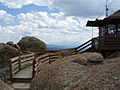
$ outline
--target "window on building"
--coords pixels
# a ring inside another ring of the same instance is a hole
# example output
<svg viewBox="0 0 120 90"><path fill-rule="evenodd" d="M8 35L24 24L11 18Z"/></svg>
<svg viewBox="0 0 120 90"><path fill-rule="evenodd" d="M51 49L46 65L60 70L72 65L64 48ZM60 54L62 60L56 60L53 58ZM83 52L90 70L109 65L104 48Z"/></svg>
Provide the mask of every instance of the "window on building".
<svg viewBox="0 0 120 90"><path fill-rule="evenodd" d="M113 35L117 34L115 33L116 31L116 26L114 24L110 24L109 26L108 24L108 34Z"/></svg>

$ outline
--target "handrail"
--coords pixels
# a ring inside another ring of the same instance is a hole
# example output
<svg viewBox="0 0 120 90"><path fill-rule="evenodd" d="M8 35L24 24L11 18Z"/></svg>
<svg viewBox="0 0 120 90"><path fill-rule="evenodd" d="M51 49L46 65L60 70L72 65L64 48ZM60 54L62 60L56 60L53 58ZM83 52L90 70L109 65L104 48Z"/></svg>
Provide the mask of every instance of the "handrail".
<svg viewBox="0 0 120 90"><path fill-rule="evenodd" d="M76 51L79 52L91 45L93 44L91 43L88 44Z"/></svg>
<svg viewBox="0 0 120 90"><path fill-rule="evenodd" d="M87 50L91 44L92 46L93 42L92 43L93 39L91 39L81 45L77 47L76 46L76 50L77 54L79 52L84 52L85 47Z"/></svg>
<svg viewBox="0 0 120 90"><path fill-rule="evenodd" d="M90 40L77 47L75 48L78 49L92 41L92 39L90 39Z"/></svg>
<svg viewBox="0 0 120 90"><path fill-rule="evenodd" d="M63 57L73 55L77 53L76 48L70 48L61 50L59 50L63 53Z"/></svg>
<svg viewBox="0 0 120 90"><path fill-rule="evenodd" d="M79 52L83 52L89 49L91 49L92 52L95 48L96 50L98 49L94 46L98 46L96 45L96 41L98 44L98 37L94 37L96 38L93 38L89 40L81 45L77 47L76 48L76 52L78 53Z"/></svg>

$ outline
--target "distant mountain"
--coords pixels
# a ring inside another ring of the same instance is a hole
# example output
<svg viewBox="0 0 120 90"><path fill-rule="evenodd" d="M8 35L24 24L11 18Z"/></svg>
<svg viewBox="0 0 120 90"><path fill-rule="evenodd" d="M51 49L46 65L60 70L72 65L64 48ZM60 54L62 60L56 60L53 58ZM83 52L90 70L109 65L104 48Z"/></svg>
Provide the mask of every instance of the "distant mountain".
<svg viewBox="0 0 120 90"><path fill-rule="evenodd" d="M78 46L76 43L72 43L68 44L69 43L65 44L56 45L52 44L47 44L47 49L50 50L58 50L70 48L74 48ZM65 43L66 43L66 42L65 41Z"/></svg>
<svg viewBox="0 0 120 90"><path fill-rule="evenodd" d="M52 44L47 44L47 49L50 50L59 50L67 48L65 46L61 46Z"/></svg>

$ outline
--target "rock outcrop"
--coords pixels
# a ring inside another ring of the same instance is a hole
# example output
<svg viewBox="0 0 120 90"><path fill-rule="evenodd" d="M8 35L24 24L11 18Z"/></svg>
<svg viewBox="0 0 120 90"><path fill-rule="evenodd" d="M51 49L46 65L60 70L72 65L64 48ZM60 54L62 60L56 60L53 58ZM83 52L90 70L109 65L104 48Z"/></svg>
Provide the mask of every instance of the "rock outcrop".
<svg viewBox="0 0 120 90"><path fill-rule="evenodd" d="M20 45L21 50L25 50L35 52L37 52L40 51L38 52L42 51L46 51L47 50L46 45L44 42L34 37L26 36L27 37L23 37L18 43L19 47Z"/></svg>
<svg viewBox="0 0 120 90"><path fill-rule="evenodd" d="M11 41L7 42L6 44L11 46L19 50L20 52L21 50L21 49L19 45L17 44L15 44Z"/></svg>
<svg viewBox="0 0 120 90"><path fill-rule="evenodd" d="M9 59L14 57L17 56L18 56L19 52L19 50L11 46L6 44L6 45L3 46L0 50L0 66L3 67L9 64Z"/></svg>
<svg viewBox="0 0 120 90"><path fill-rule="evenodd" d="M6 44L11 46L14 47L15 45L12 41L8 41Z"/></svg>
<svg viewBox="0 0 120 90"><path fill-rule="evenodd" d="M86 65L87 66L89 64L87 59L84 55L80 54L77 54L69 56L63 58L63 60L70 62L73 62L78 63L82 65Z"/></svg>
<svg viewBox="0 0 120 90"><path fill-rule="evenodd" d="M102 54L96 52L90 53L91 52L87 52L82 54L84 56L85 56L88 61L93 62L102 62L104 58L102 55Z"/></svg>
<svg viewBox="0 0 120 90"><path fill-rule="evenodd" d="M42 66L40 71L38 72L40 73L37 73L31 83L31 90L63 90L67 87L71 86L74 83L79 81L79 79L81 79L84 73L83 74L84 70L85 67L80 65L76 63L71 62L67 62L60 60L62 61L56 61L50 64L47 64Z"/></svg>
<svg viewBox="0 0 120 90"><path fill-rule="evenodd" d="M102 54L94 52L93 53L87 52L86 53L78 54L73 55L65 57L62 59L70 62L74 62L79 63L79 64L88 66L89 65L99 64L104 61L102 60L104 59L102 55Z"/></svg>

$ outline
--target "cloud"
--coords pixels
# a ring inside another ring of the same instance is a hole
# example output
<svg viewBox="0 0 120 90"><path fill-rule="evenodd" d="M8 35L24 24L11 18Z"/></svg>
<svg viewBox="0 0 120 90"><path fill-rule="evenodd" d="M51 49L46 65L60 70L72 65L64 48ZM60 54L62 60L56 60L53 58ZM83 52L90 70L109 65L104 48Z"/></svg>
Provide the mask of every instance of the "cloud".
<svg viewBox="0 0 120 90"><path fill-rule="evenodd" d="M9 8L15 8L13 9L18 8L22 8L22 6L26 5L35 4L33 5L43 6L47 6L52 4L52 1L50 0L0 0L1 4L2 3Z"/></svg>
<svg viewBox="0 0 120 90"><path fill-rule="evenodd" d="M25 23L25 24L29 23L33 23L31 24L36 26L36 28L40 28L40 29L42 28L53 29L51 30L55 29L55 30L59 29L71 31L72 34L73 30L75 33L75 31L77 32L79 30L80 26L79 22L76 22L78 21L73 18L75 17L65 17L63 13L62 12L58 13L52 13L48 14L47 12L34 12L30 13L25 13L27 14L22 13L18 15L19 20L20 18L20 23Z"/></svg>
<svg viewBox="0 0 120 90"><path fill-rule="evenodd" d="M102 12L102 16L105 16L105 10L106 0L86 0L88 1L84 0L54 0L53 5L54 6L56 6L58 8L68 16L75 16L84 17L88 17L97 18ZM119 0L115 0L110 7L110 3L114 0L108 0L109 14L113 13L117 8L118 10L120 5ZM113 7L114 6L116 7Z"/></svg>
<svg viewBox="0 0 120 90"><path fill-rule="evenodd" d="M98 18L99 16L103 16L101 17L105 16L105 10L106 0L86 0L88 1L84 0L0 0L0 2L9 8L14 8L14 9L18 8L22 8L24 5L28 5L33 4L39 6L49 6L47 7L52 8L56 7L67 16L74 16L83 17ZM111 3L113 0L108 0L109 15L110 14L114 12L119 9L119 5L120 6L119 0L115 0L114 1L111 5ZM113 7L114 6L116 7Z"/></svg>
<svg viewBox="0 0 120 90"><path fill-rule="evenodd" d="M7 13L6 11L2 10L0 10L0 21L5 21L6 22L13 21L14 20L14 16L12 16L12 15Z"/></svg>
<svg viewBox="0 0 120 90"><path fill-rule="evenodd" d="M61 12L60 13L56 13L38 12L32 12L30 13L21 13L17 16L19 20L19 24L14 26L1 26L0 29L0 36L2 39L2 41L13 41L18 42L18 40L24 36L33 36L38 38L44 41L49 44L67 44L64 42L73 42L73 41L79 44L82 43L87 40L91 38L91 30L88 29L90 28L85 28L85 25L88 18L83 18L71 16L65 16L65 14Z"/></svg>

